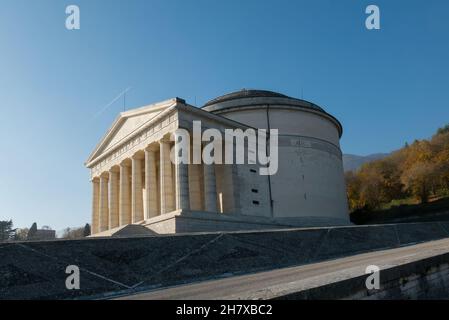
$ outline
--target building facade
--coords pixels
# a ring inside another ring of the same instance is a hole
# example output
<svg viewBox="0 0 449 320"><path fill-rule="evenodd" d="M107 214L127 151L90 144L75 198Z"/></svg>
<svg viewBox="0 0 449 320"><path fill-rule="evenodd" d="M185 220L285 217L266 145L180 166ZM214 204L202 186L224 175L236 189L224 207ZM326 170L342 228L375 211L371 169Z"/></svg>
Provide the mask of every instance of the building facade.
<svg viewBox="0 0 449 320"><path fill-rule="evenodd" d="M103 236L151 232L159 234L189 232L238 230L337 225L349 224L342 160L339 142L342 132L342 127L339 121L314 104L273 92L257 90L243 90L216 98L200 108L189 105L184 100L177 98L121 113L87 160L86 165L91 170L92 194L92 235ZM227 129L278 129L278 171L273 175L259 175L260 164L193 164L175 163L170 160L170 151L175 143L170 138L180 127L192 133L193 121L201 121L202 130L213 128L223 132Z"/></svg>

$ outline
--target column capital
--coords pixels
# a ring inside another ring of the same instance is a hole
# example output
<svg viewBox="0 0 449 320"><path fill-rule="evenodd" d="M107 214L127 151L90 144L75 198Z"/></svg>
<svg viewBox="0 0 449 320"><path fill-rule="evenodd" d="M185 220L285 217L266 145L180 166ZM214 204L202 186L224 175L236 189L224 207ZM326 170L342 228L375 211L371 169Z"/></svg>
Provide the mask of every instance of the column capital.
<svg viewBox="0 0 449 320"><path fill-rule="evenodd" d="M103 179L104 179L108 180L109 176L109 171L105 171L101 173L100 176L100 180Z"/></svg>
<svg viewBox="0 0 449 320"><path fill-rule="evenodd" d="M158 150L158 146L155 144L153 143L149 145L145 148L144 147L144 152L156 152Z"/></svg>
<svg viewBox="0 0 449 320"><path fill-rule="evenodd" d="M119 173L120 170L119 165L118 165L111 167L108 172L111 174L112 173Z"/></svg>
<svg viewBox="0 0 449 320"><path fill-rule="evenodd" d="M144 158L144 154L143 150L138 150L138 151L134 153L131 157L131 160L142 160Z"/></svg>
<svg viewBox="0 0 449 320"><path fill-rule="evenodd" d="M164 137L159 140L158 141L159 145L164 144L170 144L172 142L169 137Z"/></svg>
<svg viewBox="0 0 449 320"><path fill-rule="evenodd" d="M127 158L125 159L119 163L119 167L123 168L124 167L130 167L131 165L131 159L129 158Z"/></svg>

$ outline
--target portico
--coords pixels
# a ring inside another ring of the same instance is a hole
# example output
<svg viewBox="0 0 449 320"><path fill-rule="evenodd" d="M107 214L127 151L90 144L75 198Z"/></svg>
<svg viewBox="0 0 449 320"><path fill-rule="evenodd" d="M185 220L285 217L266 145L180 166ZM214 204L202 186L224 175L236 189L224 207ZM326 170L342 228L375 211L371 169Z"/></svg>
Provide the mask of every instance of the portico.
<svg viewBox="0 0 449 320"><path fill-rule="evenodd" d="M206 112L185 105L183 101L177 98L154 105L122 113L94 151L86 164L91 170L92 196L92 235L131 224L145 225L155 218L175 212L196 211L218 214L226 212L220 210L216 183L216 165L176 163L171 160L170 153L174 143L169 137L185 122L180 118L194 111L205 114L203 121L208 121ZM226 190L222 190L229 197L233 195L232 185L228 185ZM188 120L185 128L189 130ZM199 115L190 115L197 118Z"/></svg>
<svg viewBox="0 0 449 320"><path fill-rule="evenodd" d="M93 234L129 224L140 224L149 219L178 210L194 210L212 212L218 212L217 201L215 164L208 165L204 164L190 165L178 163L172 163L170 159L170 153L173 143L164 139L150 144L143 149L136 152L130 157L119 162L92 179L93 200L92 219Z"/></svg>

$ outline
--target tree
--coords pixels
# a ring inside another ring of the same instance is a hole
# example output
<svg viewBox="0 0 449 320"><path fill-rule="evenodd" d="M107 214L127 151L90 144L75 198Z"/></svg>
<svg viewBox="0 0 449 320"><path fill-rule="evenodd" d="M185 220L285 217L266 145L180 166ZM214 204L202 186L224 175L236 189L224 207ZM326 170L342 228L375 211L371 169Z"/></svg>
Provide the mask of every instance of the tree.
<svg viewBox="0 0 449 320"><path fill-rule="evenodd" d="M373 161L364 165L354 174L347 174L346 179L349 203L351 210L362 209L374 210L379 208L382 203L387 203L396 198L400 198L403 193L396 158L391 157L388 159L384 159Z"/></svg>
<svg viewBox="0 0 449 320"><path fill-rule="evenodd" d="M8 220L10 221L0 221L0 242L11 240L13 239L15 231L13 228L13 224L12 220Z"/></svg>
<svg viewBox="0 0 449 320"><path fill-rule="evenodd" d="M84 228L83 232L83 236L85 237L90 236L91 232L91 228L89 224L87 223Z"/></svg>
<svg viewBox="0 0 449 320"><path fill-rule="evenodd" d="M443 127L438 129L437 131L437 135L439 135L449 133L449 124L448 124Z"/></svg>
<svg viewBox="0 0 449 320"><path fill-rule="evenodd" d="M402 174L401 178L403 182L405 187L411 194L419 199L423 203L427 202L432 191L436 191L434 185L436 178L436 167L433 163L429 162L418 162Z"/></svg>
<svg viewBox="0 0 449 320"><path fill-rule="evenodd" d="M84 237L84 227L76 228L71 228L67 227L69 228L64 229L62 236L63 239L79 239Z"/></svg>
<svg viewBox="0 0 449 320"><path fill-rule="evenodd" d="M361 208L360 203L360 198L361 180L358 176L357 174L352 171L348 171L346 172L345 173L345 177L347 193L348 203L351 212L352 211L353 211Z"/></svg>
<svg viewBox="0 0 449 320"><path fill-rule="evenodd" d="M365 164L353 174L345 174L349 206L352 211L359 209L375 210L385 203L413 196L423 202L427 202L431 197L436 198L449 195L449 125L439 129L430 140L416 140L411 144L407 144L384 159L373 161Z"/></svg>
<svg viewBox="0 0 449 320"><path fill-rule="evenodd" d="M19 228L21 229L17 229L14 236L14 240L19 241L26 241L28 239L28 235L29 229L27 228Z"/></svg>

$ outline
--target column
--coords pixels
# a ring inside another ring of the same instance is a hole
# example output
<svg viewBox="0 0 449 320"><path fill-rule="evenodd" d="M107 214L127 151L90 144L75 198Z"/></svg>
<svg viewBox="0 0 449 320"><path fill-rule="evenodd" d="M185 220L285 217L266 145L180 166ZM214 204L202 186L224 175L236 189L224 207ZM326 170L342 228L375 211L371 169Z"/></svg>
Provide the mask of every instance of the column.
<svg viewBox="0 0 449 320"><path fill-rule="evenodd" d="M132 222L135 223L144 220L143 211L142 175L142 167L141 163L142 163L141 159L134 156L132 159L132 179L131 183L132 187L131 193L132 201Z"/></svg>
<svg viewBox="0 0 449 320"><path fill-rule="evenodd" d="M199 211L203 210L202 199L201 195L203 190L201 181L202 177L202 169L201 165L196 164L192 164L188 166L189 174L189 180L190 202L190 206L191 210Z"/></svg>
<svg viewBox="0 0 449 320"><path fill-rule="evenodd" d="M156 164L156 154L154 150L150 149L145 149L145 191L146 195L145 200L146 202L144 207L145 209L145 219L149 219L158 215L157 198L157 187Z"/></svg>
<svg viewBox="0 0 449 320"><path fill-rule="evenodd" d="M131 205L130 200L129 177L129 167L122 163L120 166L119 199L119 220L120 226L132 223L131 222Z"/></svg>
<svg viewBox="0 0 449 320"><path fill-rule="evenodd" d="M172 172L170 157L170 145L168 141L161 140L160 142L160 190L161 200L160 198L161 214L168 213L175 210L174 206L174 202Z"/></svg>
<svg viewBox="0 0 449 320"><path fill-rule="evenodd" d="M236 205L236 192L235 188L236 170L237 169L235 164L224 164L223 167L223 212L226 213L239 213Z"/></svg>
<svg viewBox="0 0 449 320"><path fill-rule="evenodd" d="M91 234L94 234L99 232L99 186L99 179L95 177L92 181L92 192L93 190L92 197L92 221Z"/></svg>
<svg viewBox="0 0 449 320"><path fill-rule="evenodd" d="M176 193L176 210L190 210L189 187L189 175L188 164L180 163L175 163L175 175L176 181L175 185Z"/></svg>
<svg viewBox="0 0 449 320"><path fill-rule="evenodd" d="M111 169L109 172L109 229L115 228L119 226L119 172Z"/></svg>
<svg viewBox="0 0 449 320"><path fill-rule="evenodd" d="M212 212L217 212L217 203L216 186L215 167L214 163L209 165L205 164L203 165L204 175L204 191L205 207L205 211Z"/></svg>
<svg viewBox="0 0 449 320"><path fill-rule="evenodd" d="M100 221L99 223L100 233L109 229L109 214L108 205L109 207L108 198L108 179L107 174L102 174L100 177L100 183L99 192L100 196L99 207L99 213Z"/></svg>

